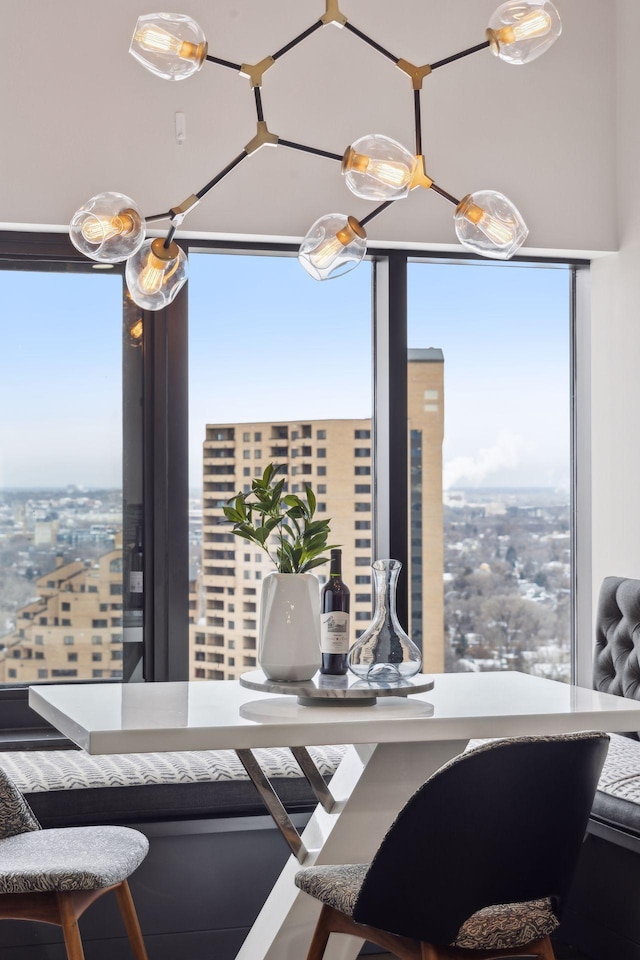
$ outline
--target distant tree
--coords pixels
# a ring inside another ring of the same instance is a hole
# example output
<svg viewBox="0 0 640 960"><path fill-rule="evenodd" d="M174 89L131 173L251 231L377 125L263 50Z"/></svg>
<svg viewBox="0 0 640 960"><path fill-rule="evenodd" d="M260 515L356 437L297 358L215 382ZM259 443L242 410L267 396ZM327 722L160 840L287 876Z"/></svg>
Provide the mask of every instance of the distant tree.
<svg viewBox="0 0 640 960"><path fill-rule="evenodd" d="M455 652L457 657L462 658L466 656L469 646L467 637L464 635L460 635L454 638L455 648Z"/></svg>
<svg viewBox="0 0 640 960"><path fill-rule="evenodd" d="M552 619L548 611L538 604L522 598L516 594L499 594L487 598L483 603L482 612L484 623L484 635L506 656L510 656L517 652L537 646L542 638L547 640Z"/></svg>

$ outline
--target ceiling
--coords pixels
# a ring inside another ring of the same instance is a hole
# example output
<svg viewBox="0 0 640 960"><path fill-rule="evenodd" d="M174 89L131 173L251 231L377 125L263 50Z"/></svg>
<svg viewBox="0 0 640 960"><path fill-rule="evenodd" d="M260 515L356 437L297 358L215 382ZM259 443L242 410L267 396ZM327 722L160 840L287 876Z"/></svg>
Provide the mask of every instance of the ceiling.
<svg viewBox="0 0 640 960"><path fill-rule="evenodd" d="M255 134L256 113L249 82L230 69L208 63L193 78L173 84L154 77L129 55L128 47L137 16L151 9L125 0L62 0L56 3L22 0L3 9L4 50L1 67L5 127L0 142L0 219L4 226L64 228L78 205L97 192L114 189L133 197L147 216L167 209L197 190L232 160ZM562 37L544 57L524 67L508 66L485 51L434 72L425 82L422 98L424 148L429 174L456 197L478 189L500 189L517 204L530 228L530 250L540 252L614 250L615 112L614 36L609 0L556 0L565 26ZM281 59L265 74L262 95L268 129L282 137L341 154L349 143L366 133L381 132L413 147L413 106L410 79L351 33L328 24ZM375 206L348 193L336 162L278 147L256 151L206 196L185 222L183 233L206 237L300 238L316 218L330 211L364 216ZM496 0L340 0L349 21L395 54L418 64L437 60L481 41ZM189 0L183 11L201 23L213 55L236 62L256 62L285 44L323 15L325 0ZM417 190L372 222L368 233L373 242L454 249L452 206L431 192ZM175 139L175 112L186 114L186 141L180 146Z"/></svg>

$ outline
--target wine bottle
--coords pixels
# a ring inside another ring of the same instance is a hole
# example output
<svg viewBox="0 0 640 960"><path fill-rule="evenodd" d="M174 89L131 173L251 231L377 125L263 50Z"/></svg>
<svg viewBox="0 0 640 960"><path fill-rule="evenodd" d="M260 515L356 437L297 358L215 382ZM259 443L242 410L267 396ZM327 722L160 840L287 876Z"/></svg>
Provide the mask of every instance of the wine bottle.
<svg viewBox="0 0 640 960"><path fill-rule="evenodd" d="M321 649L322 657L321 674L344 675L347 671L347 658L349 647L349 625L350 591L342 580L341 559L342 553L341 549L332 549L331 554L329 579L321 590Z"/></svg>

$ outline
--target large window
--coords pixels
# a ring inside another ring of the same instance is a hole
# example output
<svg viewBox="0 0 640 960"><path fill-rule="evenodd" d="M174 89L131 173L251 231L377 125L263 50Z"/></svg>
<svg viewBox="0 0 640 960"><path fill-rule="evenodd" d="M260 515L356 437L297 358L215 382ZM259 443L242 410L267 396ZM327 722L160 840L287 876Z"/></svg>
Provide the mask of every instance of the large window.
<svg viewBox="0 0 640 960"><path fill-rule="evenodd" d="M563 680L570 680L572 573L570 502L571 458L570 269L556 267L451 263L419 263L408 267L408 399L410 470L411 633L422 646L428 670L517 670Z"/></svg>
<svg viewBox="0 0 640 960"><path fill-rule="evenodd" d="M0 273L0 297L3 304L0 436L0 683L28 683L33 681L122 678L123 589L122 276L84 266L81 273L72 271L71 266L53 263L30 270L6 263Z"/></svg>
<svg viewBox="0 0 640 960"><path fill-rule="evenodd" d="M332 518L333 541L342 545L344 578L352 592L352 641L367 627L372 605L370 562L376 556L394 556L405 564L399 588L399 615L424 653L426 670L522 669L561 679L569 678L572 640L570 301L570 266L408 260L402 251L378 255L335 283L314 284L288 251L189 249L190 282L169 310L144 315L123 298L122 272L94 270L58 238L14 240L0 241L0 283L4 307L0 435L0 683L11 685L45 680L234 678L256 665L261 581L273 567L261 550L233 538L221 509L233 492L247 490L269 462L281 464L290 492L302 493L308 482L316 493L319 516ZM9 263L10 243L19 245L20 259ZM44 248L64 251L47 261Z"/></svg>
<svg viewBox="0 0 640 960"><path fill-rule="evenodd" d="M303 496L306 483L316 493L318 516L331 518L332 542L343 545L344 581L355 586L355 564L369 566L372 558L371 540L359 532L371 529L372 501L371 478L371 264L366 264L336 283L315 284L291 257L236 256L192 253L189 292L190 574L190 677L212 679L234 678L257 664L257 635L261 581L273 568L267 555L257 547L233 536L223 518L222 507L235 491L250 491L252 481L271 461L280 465L289 491ZM353 624L360 628L359 613L368 620L371 612L370 592L353 590ZM328 572L322 567L317 571L322 581Z"/></svg>

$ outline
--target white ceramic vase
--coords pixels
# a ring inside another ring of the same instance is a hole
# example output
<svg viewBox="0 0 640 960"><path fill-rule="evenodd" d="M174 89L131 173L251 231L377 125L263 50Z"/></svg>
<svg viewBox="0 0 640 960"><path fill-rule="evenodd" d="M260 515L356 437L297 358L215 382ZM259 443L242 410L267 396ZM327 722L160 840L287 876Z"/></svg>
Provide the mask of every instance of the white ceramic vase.
<svg viewBox="0 0 640 960"><path fill-rule="evenodd" d="M261 596L258 659L261 668L269 679L283 681L298 681L310 679L321 665L319 583L313 574L293 574L271 573L263 579Z"/></svg>

